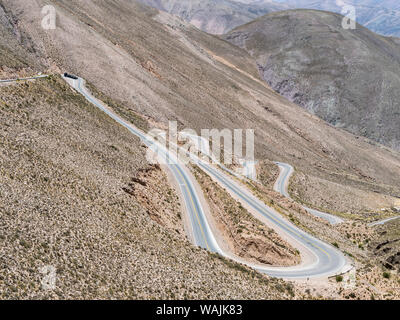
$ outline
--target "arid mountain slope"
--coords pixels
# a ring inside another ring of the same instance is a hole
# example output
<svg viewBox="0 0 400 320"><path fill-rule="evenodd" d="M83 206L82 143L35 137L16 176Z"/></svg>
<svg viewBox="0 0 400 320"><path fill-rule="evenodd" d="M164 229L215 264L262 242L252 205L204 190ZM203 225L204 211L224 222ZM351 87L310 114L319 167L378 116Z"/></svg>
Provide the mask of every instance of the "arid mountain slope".
<svg viewBox="0 0 400 320"><path fill-rule="evenodd" d="M200 31L179 19L127 0L103 1L51 1L57 9L57 30L44 30L40 28L41 8L45 1L1 1L19 22L20 32L33 39L35 52L60 68L80 75L106 94L125 106L126 112L139 113L146 117L153 126L166 127L168 120L177 120L181 129L188 127L197 130L208 128L254 128L256 133L256 156L258 160L283 161L291 164L309 180L301 179L294 186L312 204L319 204L324 198L323 206L346 212L351 204L353 210L364 211L392 205L400 195L400 157L398 153L374 144L363 138L357 138L344 131L334 128L273 92L260 78L252 57L243 50Z"/></svg>
<svg viewBox="0 0 400 320"><path fill-rule="evenodd" d="M43 67L30 50L29 39L24 38L24 36L19 33L15 20L0 3L0 76L2 79L15 76L17 74L22 75L26 72L28 74Z"/></svg>
<svg viewBox="0 0 400 320"><path fill-rule="evenodd" d="M155 8L179 16L184 20L191 23L202 30L212 34L223 34L238 26L253 20L258 17L270 12L287 9L287 6L271 2L260 4L246 4L240 3L230 0L182 0L178 1L174 0L140 0L138 1Z"/></svg>
<svg viewBox="0 0 400 320"><path fill-rule="evenodd" d="M380 36L359 25L356 30L346 30L342 28L342 16L333 13L311 10L291 10L264 16L249 24L239 27L226 35L225 39L247 50L256 60L262 76L271 87L287 98L337 127L345 128L354 134L364 136L395 149L400 150L400 93L398 89L400 85L400 47L398 40Z"/></svg>
<svg viewBox="0 0 400 320"><path fill-rule="evenodd" d="M179 225L166 228L153 221L149 212L133 197L124 190L134 176L150 168L139 140L72 90L59 76L48 79L0 87L0 180L0 299L162 299L207 298L224 299L290 298L289 294L280 282L263 277L255 281L250 270L220 259L190 245L175 229L182 229ZM48 268L54 268L56 279L56 289L49 290L41 284ZM160 192L153 197L161 197ZM162 189L162 183L156 187ZM278 284L282 289L275 289Z"/></svg>
<svg viewBox="0 0 400 320"><path fill-rule="evenodd" d="M145 158L146 149L138 139L71 89L58 75L33 81L0 84L0 299L228 299L289 299L298 294L291 284L260 275L249 269L195 247L189 243L183 229L182 212L178 197L168 183L166 175L156 166L150 165ZM36 67L21 53L26 53L24 47L16 40L12 49L8 49L8 39L1 38L0 43L7 58L0 62L1 70L7 70L7 75L18 76L23 68L27 74L39 71L48 71L44 65ZM139 116L128 115L127 119L144 130L148 123ZM108 97L101 96L119 113L125 112L122 106ZM54 287L47 288L45 278L50 275L55 275ZM32 50L32 59L37 52Z"/></svg>

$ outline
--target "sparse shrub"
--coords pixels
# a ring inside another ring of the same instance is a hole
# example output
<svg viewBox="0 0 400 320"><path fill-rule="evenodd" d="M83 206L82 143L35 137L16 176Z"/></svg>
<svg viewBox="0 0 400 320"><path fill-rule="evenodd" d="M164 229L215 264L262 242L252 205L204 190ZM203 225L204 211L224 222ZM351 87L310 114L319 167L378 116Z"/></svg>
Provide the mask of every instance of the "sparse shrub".
<svg viewBox="0 0 400 320"><path fill-rule="evenodd" d="M294 287L293 285L289 283L290 284L286 284L286 289L289 294L289 295L293 297L295 295L294 291Z"/></svg>
<svg viewBox="0 0 400 320"><path fill-rule="evenodd" d="M336 282L340 283L341 282L343 281L343 276L339 275L337 275L336 278Z"/></svg>
<svg viewBox="0 0 400 320"><path fill-rule="evenodd" d="M346 251L344 253L351 257L352 257L354 256L350 253Z"/></svg>
<svg viewBox="0 0 400 320"><path fill-rule="evenodd" d="M386 279L390 279L390 275L391 277L390 273L385 271L383 274L383 277Z"/></svg>
<svg viewBox="0 0 400 320"><path fill-rule="evenodd" d="M283 284L278 283L278 285L277 283L275 287L276 289L276 290L280 292L284 292L284 288L285 290L284 286L281 285Z"/></svg>

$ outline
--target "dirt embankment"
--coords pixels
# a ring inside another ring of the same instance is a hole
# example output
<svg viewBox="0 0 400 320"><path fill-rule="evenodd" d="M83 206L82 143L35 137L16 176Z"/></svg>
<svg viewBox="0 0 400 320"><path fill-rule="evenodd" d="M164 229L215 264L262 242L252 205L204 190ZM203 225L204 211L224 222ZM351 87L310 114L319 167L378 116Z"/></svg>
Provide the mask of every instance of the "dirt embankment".
<svg viewBox="0 0 400 320"><path fill-rule="evenodd" d="M374 253L381 263L386 269L400 273L400 220L394 220L382 225L376 227L376 235L370 243L368 247Z"/></svg>
<svg viewBox="0 0 400 320"><path fill-rule="evenodd" d="M300 263L300 256L297 250L293 248L285 241L272 229L263 224L256 219L238 202L233 199L230 195L199 169L195 167L193 172L203 191L208 200L211 212L217 223L217 227L226 240L234 253L241 257L257 262L270 265L291 266Z"/></svg>
<svg viewBox="0 0 400 320"><path fill-rule="evenodd" d="M125 192L134 197L138 203L142 205L146 212L153 221L185 238L185 233L181 217L182 211L178 196L176 192L168 183L167 176L161 169L159 165L151 165L148 167L137 171L135 175L131 178L131 182L121 189Z"/></svg>

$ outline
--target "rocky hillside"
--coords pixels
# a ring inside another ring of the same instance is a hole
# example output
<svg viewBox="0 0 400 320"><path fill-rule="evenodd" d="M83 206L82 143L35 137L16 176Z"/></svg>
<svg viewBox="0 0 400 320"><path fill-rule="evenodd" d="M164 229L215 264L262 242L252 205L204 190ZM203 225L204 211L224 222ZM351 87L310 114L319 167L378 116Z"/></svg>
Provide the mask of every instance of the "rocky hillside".
<svg viewBox="0 0 400 320"><path fill-rule="evenodd" d="M19 33L16 20L8 13L6 8L0 3L0 78L3 79L10 78L16 75L26 75L41 69L42 65L40 64L40 60L35 58L30 45L29 40Z"/></svg>
<svg viewBox="0 0 400 320"><path fill-rule="evenodd" d="M400 114L399 110L400 93L398 89L400 85L400 45L397 39L380 36L359 25L356 30L346 30L341 27L342 16L333 13L311 10L291 10L267 15L253 22L237 28L225 36L226 40L245 49L255 58L262 77L275 91L335 126L346 129L354 134L364 136L400 151Z"/></svg>
<svg viewBox="0 0 400 320"><path fill-rule="evenodd" d="M375 32L387 36L400 36L400 6L398 1L394 0L347 0L343 1L331 0L323 0L319 1L311 0L202 0L183 0L179 1L169 0L138 0L141 2L150 6L179 16L186 21L190 22L202 30L214 34L221 34L229 31L236 27L249 22L268 13L290 9L311 9L322 10L337 13L342 13L344 4L353 5L356 9L356 18L357 22Z"/></svg>
<svg viewBox="0 0 400 320"><path fill-rule="evenodd" d="M146 161L144 149L137 138L87 102L83 97L73 91L59 76L53 78L0 87L0 178L0 299L182 299L186 298L205 299L292 298L293 290L281 281L269 279L250 270L194 247L179 232L181 220L176 214L169 221L170 227L154 218L156 213L127 191L127 186L132 185L132 179L152 170ZM159 183L152 198L171 202L170 207L177 207L176 196L172 199L170 188ZM56 280L54 289L46 287L43 281L50 270L54 270Z"/></svg>
<svg viewBox="0 0 400 320"><path fill-rule="evenodd" d="M377 237L370 243L369 247L379 259L384 267L385 267L389 270L395 270L400 273L400 219L396 219L385 224L377 227Z"/></svg>
<svg viewBox="0 0 400 320"><path fill-rule="evenodd" d="M303 298L290 284L270 279L241 266L194 247L184 238L177 198L158 169L148 165L140 142L73 91L57 76L39 81L0 86L0 286L0 298L101 298L105 299L148 298L189 298L234 299ZM400 154L333 127L277 94L260 79L252 57L243 50L197 29L180 19L129 0L100 1L72 0L1 0L7 21L15 21L13 34L20 34L15 43L41 63L39 71L60 70L78 74L89 81L91 90L119 114L140 127L166 127L168 120L177 120L180 128L231 128L253 128L256 132L256 156L268 170L276 159L293 164L301 178L291 188L300 189L307 201L314 202L317 188L329 207L336 201L345 209L357 199L374 199L351 207L361 215L368 210L379 216L375 208L394 205L400 195ZM57 29L44 31L40 26L42 6L49 3L55 6L57 14ZM40 283L50 267L57 273L56 290L45 290ZM303 215L290 203L285 207L297 212L293 219ZM307 297L318 296L319 291L308 291ZM16 59L12 50L4 49L12 59ZM232 213L243 214L238 205ZM22 63L29 66L29 61L20 58ZM13 72L18 69L3 64Z"/></svg>
<svg viewBox="0 0 400 320"><path fill-rule="evenodd" d="M125 115L140 114L154 126L165 127L168 120L177 120L180 128L192 128L198 132L205 128L254 128L256 133L255 149L257 160L282 161L292 164L303 177L294 185L310 204L314 203L316 190L330 201L324 203L325 207L345 208L350 205L361 214L365 211L374 211L378 208L392 206L400 195L400 157L398 153L373 144L370 140L355 137L344 131L334 128L278 95L261 80L253 58L243 50L227 42L205 33L178 18L128 0L117 0L112 2L73 0L51 1L57 12L57 30L43 30L39 23L42 18L41 9L46 1L28 2L21 0L1 0L11 17L18 21L19 32L34 43L32 50L46 62L46 68L54 64L60 69L75 73L86 79L104 94L119 102ZM373 201L360 201L353 207L354 199L373 199Z"/></svg>
<svg viewBox="0 0 400 320"><path fill-rule="evenodd" d="M0 299L260 299L291 299L298 294L291 284L263 276L245 267L211 254L190 244L184 231L179 200L159 167L149 165L145 157L145 149L137 138L90 104L80 95L75 92L58 75L45 79L0 85ZM0 38L2 53L0 64L2 72L0 78L49 71L52 61L43 59L48 66L33 62L40 51L35 48L28 50L23 39L29 35L21 32L21 38L14 37L10 28L4 28L6 37ZM145 119L126 110L116 101L95 92L114 109L143 130L148 124ZM18 18L2 11L2 26ZM54 288L48 279L49 275L55 275Z"/></svg>
<svg viewBox="0 0 400 320"><path fill-rule="evenodd" d="M259 4L245 4L229 0L182 0L178 1L172 0L139 0L140 2L163 11L180 16L184 20L191 23L202 30L212 34L223 34L238 26L253 20L258 17L267 13L288 8L284 5L271 2Z"/></svg>

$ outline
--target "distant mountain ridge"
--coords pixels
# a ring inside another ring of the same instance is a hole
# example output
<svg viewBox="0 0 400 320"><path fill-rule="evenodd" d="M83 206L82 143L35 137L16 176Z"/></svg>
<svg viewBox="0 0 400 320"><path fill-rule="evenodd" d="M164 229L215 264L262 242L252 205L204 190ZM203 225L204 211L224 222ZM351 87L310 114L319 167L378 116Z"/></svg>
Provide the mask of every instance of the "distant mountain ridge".
<svg viewBox="0 0 400 320"><path fill-rule="evenodd" d="M389 0L322 0L318 1L314 0L182 0L178 1L174 0L137 0L140 2L162 11L177 15L186 21L191 23L200 29L212 34L222 34L230 31L236 27L249 22L263 15L273 12L291 9L312 9L328 11L338 13L342 13L342 4L352 5L356 7L356 18L357 22L375 32L383 35L400 37L400 2Z"/></svg>
<svg viewBox="0 0 400 320"><path fill-rule="evenodd" d="M294 9L297 8L314 9L328 11L338 13L342 13L342 7L340 3L355 6L356 10L356 16L357 22L375 32L383 35L400 37L400 1L396 0L323 0L319 1L311 0L274 0L278 3L285 4ZM259 3L260 0L248 0L250 4L255 3Z"/></svg>
<svg viewBox="0 0 400 320"><path fill-rule="evenodd" d="M316 115L337 127L344 128L355 134L364 136L400 151L400 91L400 48L398 39L380 36L359 25L356 30L346 30L341 27L342 15L323 11L301 9L272 13L235 29L223 37L227 40L247 50L256 60L263 79L277 92Z"/></svg>
<svg viewBox="0 0 400 320"><path fill-rule="evenodd" d="M263 2L251 4L246 4L230 0L183 0L179 1L173 0L137 0L140 2L162 11L177 15L186 21L191 23L202 30L212 34L223 34L240 25L244 24L270 12L288 9L286 5L273 2Z"/></svg>

